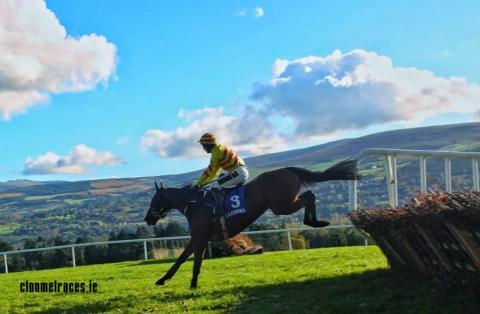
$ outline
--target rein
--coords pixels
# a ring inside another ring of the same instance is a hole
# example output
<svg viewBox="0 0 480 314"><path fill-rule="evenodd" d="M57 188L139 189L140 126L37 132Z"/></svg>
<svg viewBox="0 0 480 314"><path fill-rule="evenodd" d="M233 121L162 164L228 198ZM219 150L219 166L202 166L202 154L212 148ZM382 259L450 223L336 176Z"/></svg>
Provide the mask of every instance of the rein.
<svg viewBox="0 0 480 314"><path fill-rule="evenodd" d="M192 202L190 199L195 193L195 191L193 190L184 198L185 206L183 210L183 213L186 217L189 206L189 203L193 203L197 201ZM173 209L166 213L169 214Z"/></svg>

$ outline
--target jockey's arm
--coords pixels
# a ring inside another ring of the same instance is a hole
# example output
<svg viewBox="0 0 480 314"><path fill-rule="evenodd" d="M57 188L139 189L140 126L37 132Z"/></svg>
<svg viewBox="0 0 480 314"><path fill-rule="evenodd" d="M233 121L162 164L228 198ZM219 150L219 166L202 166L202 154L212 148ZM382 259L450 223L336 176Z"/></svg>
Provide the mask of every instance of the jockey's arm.
<svg viewBox="0 0 480 314"><path fill-rule="evenodd" d="M220 165L216 161L213 155L212 155L209 166L207 168L200 177L197 182L197 186L201 187L216 177L217 177L220 170Z"/></svg>

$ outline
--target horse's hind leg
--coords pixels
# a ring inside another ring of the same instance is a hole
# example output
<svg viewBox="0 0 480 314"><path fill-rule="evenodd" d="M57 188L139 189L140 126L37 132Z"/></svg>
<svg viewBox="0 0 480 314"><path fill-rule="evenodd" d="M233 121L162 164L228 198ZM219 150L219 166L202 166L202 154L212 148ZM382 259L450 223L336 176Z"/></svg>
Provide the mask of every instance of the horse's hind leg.
<svg viewBox="0 0 480 314"><path fill-rule="evenodd" d="M313 227L324 227L329 225L330 223L326 221L322 220L318 220L316 216L316 207L315 202L316 198L313 192L312 191L308 191L304 193L298 198L304 202L305 206L304 220L303 223L307 225L309 225Z"/></svg>
<svg viewBox="0 0 480 314"><path fill-rule="evenodd" d="M304 220L304 224L314 227L324 227L329 225L329 222L321 220L317 220L316 214L315 197L314 193L310 191L306 191L306 192L295 198L289 207L284 207L285 201L281 202L278 201L270 204L270 208L274 214L279 215L288 215L298 211L302 208L305 208Z"/></svg>

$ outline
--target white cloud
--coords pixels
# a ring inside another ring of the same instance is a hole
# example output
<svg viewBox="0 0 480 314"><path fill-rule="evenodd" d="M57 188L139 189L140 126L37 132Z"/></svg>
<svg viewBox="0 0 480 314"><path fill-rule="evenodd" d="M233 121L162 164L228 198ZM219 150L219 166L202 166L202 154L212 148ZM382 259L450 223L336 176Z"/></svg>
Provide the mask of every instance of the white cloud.
<svg viewBox="0 0 480 314"><path fill-rule="evenodd" d="M144 150L150 151L162 157L183 157L204 156L203 152L196 142L203 132L211 132L216 133L221 142L230 145L242 154L254 155L283 150L290 144L304 143L308 141L323 141L335 139L344 131L393 122L418 123L426 118L445 113L457 113L478 114L480 107L480 85L469 83L462 77L440 77L427 70L395 66L389 57L357 49L344 54L337 50L326 56L310 56L294 60L276 60L273 65L273 79L268 83L255 85L250 98L256 102L256 108L245 106L240 114L234 115L225 114L223 108L206 108L195 111L180 111L178 116L186 122L186 126L170 131L156 129L145 132L141 145Z"/></svg>
<svg viewBox="0 0 480 314"><path fill-rule="evenodd" d="M255 8L255 12L254 14L255 18L259 18L264 16L264 9L261 7L257 7Z"/></svg>
<svg viewBox="0 0 480 314"><path fill-rule="evenodd" d="M293 135L298 140L348 129L364 128L371 125L392 122L402 122L413 123L421 121L425 118L443 113L475 113L480 107L480 85L469 83L462 77L440 77L427 70L394 66L393 61L388 57L358 49L344 54L337 50L325 57L311 56L293 60L276 60L273 67L274 78L267 84L257 84L250 99L263 103L266 111L272 114L280 114L293 119L297 125Z"/></svg>
<svg viewBox="0 0 480 314"><path fill-rule="evenodd" d="M105 84L114 73L116 64L116 47L104 37L96 34L84 35L78 38L70 37L53 12L46 7L45 1L41 0L32 1L28 0L0 0L0 117L7 121L12 115L25 112L28 108L47 101L50 93L77 92L91 90L101 83Z"/></svg>
<svg viewBox="0 0 480 314"><path fill-rule="evenodd" d="M23 172L25 175L46 174L82 174L86 172L85 166L92 165L96 166L111 165L116 165L122 163L122 159L113 155L110 151L100 152L83 144L78 144L65 156L60 156L52 152L48 152L35 158L28 157L25 163Z"/></svg>
<svg viewBox="0 0 480 314"><path fill-rule="evenodd" d="M269 121L260 115L252 108L246 106L240 116L226 115L223 108L206 108L190 112L184 111L180 111L179 116L188 123L188 127L180 127L173 131L165 131L157 129L147 130L141 140L141 146L143 150L150 151L161 157L193 157L204 156L205 153L197 142L201 135L206 132L211 132L215 134L221 143L232 145L237 152L243 155L261 154L273 151L283 150L287 147L285 138L277 133Z"/></svg>

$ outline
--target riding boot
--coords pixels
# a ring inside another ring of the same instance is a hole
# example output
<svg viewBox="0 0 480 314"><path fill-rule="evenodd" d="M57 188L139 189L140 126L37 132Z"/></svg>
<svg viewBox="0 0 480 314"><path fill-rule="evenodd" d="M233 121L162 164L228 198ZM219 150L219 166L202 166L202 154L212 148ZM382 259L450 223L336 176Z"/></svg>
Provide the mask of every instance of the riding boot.
<svg viewBox="0 0 480 314"><path fill-rule="evenodd" d="M222 190L218 188L212 188L211 190L215 201L215 215L218 219L219 218L222 231L224 238L227 239L229 238L228 233L226 227L225 218L224 205L223 207L224 197L225 196L223 190Z"/></svg>

